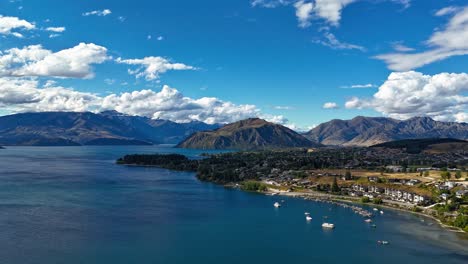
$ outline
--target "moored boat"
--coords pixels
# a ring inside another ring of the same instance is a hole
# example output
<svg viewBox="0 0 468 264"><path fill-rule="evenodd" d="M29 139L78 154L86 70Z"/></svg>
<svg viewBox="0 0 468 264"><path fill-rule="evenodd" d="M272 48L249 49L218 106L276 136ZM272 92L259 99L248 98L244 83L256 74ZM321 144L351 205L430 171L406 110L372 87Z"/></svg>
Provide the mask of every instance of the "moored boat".
<svg viewBox="0 0 468 264"><path fill-rule="evenodd" d="M281 204L277 202L275 202L274 205L274 207L278 208L281 207Z"/></svg>
<svg viewBox="0 0 468 264"><path fill-rule="evenodd" d="M323 223L322 226L324 228L332 229L336 226L334 224L330 223Z"/></svg>

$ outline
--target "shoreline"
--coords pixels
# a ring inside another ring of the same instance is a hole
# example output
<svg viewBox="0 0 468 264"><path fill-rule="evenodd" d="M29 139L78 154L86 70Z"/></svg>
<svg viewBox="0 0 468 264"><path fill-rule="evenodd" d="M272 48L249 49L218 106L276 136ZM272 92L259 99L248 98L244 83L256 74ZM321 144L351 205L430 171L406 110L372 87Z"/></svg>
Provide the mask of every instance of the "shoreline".
<svg viewBox="0 0 468 264"><path fill-rule="evenodd" d="M318 202L327 202L327 201L348 203L350 204L363 206L364 205L377 207L381 207L402 212L409 213L423 217L425 217L433 220L439 224L439 226L448 231L456 233L468 235L468 232L466 232L460 228L451 226L444 224L441 220L434 216L427 213L421 212L416 212L409 209L394 206L390 204L384 200L384 204L363 203L359 202L359 199L350 197L336 195L324 193L316 192L296 192L274 191L269 190L269 191L262 192L256 191L258 193L271 196L276 195L289 197L296 198L301 198L305 200L309 200L314 199ZM224 187L231 188L236 188L236 185L228 184Z"/></svg>
<svg viewBox="0 0 468 264"><path fill-rule="evenodd" d="M283 190L275 189L270 187L267 191L254 191L254 192L266 195L278 195L304 199L309 201L312 197L318 201L326 202L327 201L348 203L356 205L363 205L386 208L416 215L434 220L438 225L446 230L456 233L468 235L468 233L460 228L443 223L438 217L426 212L427 208L415 205L398 202L390 200L383 200L383 204L365 203L360 202L359 198L349 196L337 195L327 193L323 193L315 191L301 192L287 192ZM118 163L115 164L132 167L152 167L175 171L196 173L194 171L186 170L180 170L165 168L158 165L149 165ZM239 187L239 183L233 183L233 182L224 184L217 182L207 181L201 180L196 174L196 177L199 181L211 183L224 186L226 188L231 188L243 190ZM413 211L412 208L418 208L423 211Z"/></svg>

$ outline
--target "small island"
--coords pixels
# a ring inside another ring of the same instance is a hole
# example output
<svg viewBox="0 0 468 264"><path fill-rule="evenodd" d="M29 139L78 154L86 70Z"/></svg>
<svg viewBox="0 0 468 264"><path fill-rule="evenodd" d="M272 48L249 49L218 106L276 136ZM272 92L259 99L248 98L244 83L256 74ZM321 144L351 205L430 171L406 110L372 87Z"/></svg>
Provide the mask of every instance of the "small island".
<svg viewBox="0 0 468 264"><path fill-rule="evenodd" d="M198 179L234 187L238 187L244 190L303 197L308 198L369 203L381 206L387 206L422 214L435 218L443 224L468 232L468 191L467 184L468 178L466 153L466 142L455 142L465 146L447 151L440 151L441 147L445 148L448 141L444 140L440 148L434 144L422 147L420 151L407 151L407 148L395 148L396 143L389 146L334 148L305 148L235 152L207 155L202 159L192 160L180 154L128 155L118 160L118 164L146 166L153 166L174 170L195 172Z"/></svg>

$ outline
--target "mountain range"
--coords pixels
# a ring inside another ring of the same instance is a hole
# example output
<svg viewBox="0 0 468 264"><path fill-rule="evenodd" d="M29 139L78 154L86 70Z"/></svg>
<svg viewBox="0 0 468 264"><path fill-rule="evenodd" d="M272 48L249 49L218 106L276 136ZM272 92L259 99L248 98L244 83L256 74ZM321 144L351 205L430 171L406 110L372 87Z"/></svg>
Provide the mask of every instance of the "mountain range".
<svg viewBox="0 0 468 264"><path fill-rule="evenodd" d="M222 126L218 124L207 124L202 122L178 123L170 121L122 114L115 111L106 111L101 113L81 112L50 112L14 114L0 117L0 145L59 146L100 145L136 145L159 144L178 144L178 147L209 149L245 149L299 147L317 147L322 145L345 146L368 146L391 141L407 139L438 138L452 138L464 140L468 139L468 123L444 122L436 121L428 117L416 117L406 120L400 120L382 117L367 117L359 116L350 120L342 120L336 119L321 124L308 132L301 135L283 126L271 123L261 119L253 118L240 121Z"/></svg>
<svg viewBox="0 0 468 264"><path fill-rule="evenodd" d="M303 136L292 130L281 125L276 124L257 118L248 119L229 124L213 131L197 132L179 144L177 147L183 148L206 149L254 149L277 148L308 147L316 147L321 145L310 141Z"/></svg>
<svg viewBox="0 0 468 264"><path fill-rule="evenodd" d="M405 120L398 120L390 118L380 117L367 117L359 116L349 120L342 120L336 119L323 123L303 135L313 141L321 143L325 145L346 146L369 146L385 142L406 139L435 138L452 138L466 140L468 139L468 123L446 122L436 121L428 117L416 117Z"/></svg>
<svg viewBox="0 0 468 264"><path fill-rule="evenodd" d="M98 114L89 112L49 112L16 114L0 117L0 145L51 146L105 145L138 145L161 144L176 144L190 135L198 131L216 129L220 125L211 125L200 122L178 123L166 120L155 120L144 117L124 115L114 111L107 111Z"/></svg>

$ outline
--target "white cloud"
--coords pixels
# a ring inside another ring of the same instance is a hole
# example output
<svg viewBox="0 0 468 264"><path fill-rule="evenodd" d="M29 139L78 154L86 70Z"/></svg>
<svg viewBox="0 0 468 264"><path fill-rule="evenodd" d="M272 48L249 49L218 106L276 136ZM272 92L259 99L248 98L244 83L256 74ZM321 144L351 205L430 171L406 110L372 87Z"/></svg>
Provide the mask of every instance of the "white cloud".
<svg viewBox="0 0 468 264"><path fill-rule="evenodd" d="M455 114L455 121L458 122L463 122L468 123L468 113L464 112L460 112L460 113Z"/></svg>
<svg viewBox="0 0 468 264"><path fill-rule="evenodd" d="M358 45L342 42L337 39L334 34L329 32L325 32L324 35L324 39L322 40L317 40L313 41L314 43L322 45L333 49L342 50L350 50L354 49L362 51L366 51L367 50L363 47Z"/></svg>
<svg viewBox="0 0 468 264"><path fill-rule="evenodd" d="M310 26L310 20L312 19L313 3L309 2L304 2L306 1L302 0L295 3L294 6L296 10L296 15L298 19L299 23L299 26L304 28Z"/></svg>
<svg viewBox="0 0 468 264"><path fill-rule="evenodd" d="M393 49L399 52L408 52L413 51L416 49L409 47L408 47L398 42L393 44Z"/></svg>
<svg viewBox="0 0 468 264"><path fill-rule="evenodd" d="M144 77L147 81L156 80L160 78L160 74L164 73L170 70L197 70L197 68L192 66L187 65L182 63L171 63L168 59L161 57L146 57L142 59L125 59L117 58L116 63L140 66L134 70L129 69L129 73L134 75L138 78Z"/></svg>
<svg viewBox="0 0 468 264"><path fill-rule="evenodd" d="M347 89L354 89L358 88L356 89L363 88L371 88L378 87L374 84L373 84L367 83L369 84L356 84L350 85L340 86L340 88Z"/></svg>
<svg viewBox="0 0 468 264"><path fill-rule="evenodd" d="M44 49L41 45L33 45L25 47L21 49L17 48L10 49L0 53L0 76L14 76L18 77L31 76L43 76L65 78L92 78L94 74L92 67L93 64L100 64L110 58L107 55L107 48L93 44L80 43L80 44L72 48L59 51L55 53L49 50Z"/></svg>
<svg viewBox="0 0 468 264"><path fill-rule="evenodd" d="M267 8L274 8L278 6L291 4L290 3L292 2L289 0L252 0L250 4L254 7L259 6Z"/></svg>
<svg viewBox="0 0 468 264"><path fill-rule="evenodd" d="M288 120L282 116L275 116L262 113L255 105L243 104L237 104L212 97L193 98L187 97L177 90L165 85L160 91L148 90L142 90L104 96L81 92L59 86L53 81L48 81L41 85L37 78L24 78L0 77L0 107L10 112L32 112L55 111L75 111L79 112L86 111L98 112L106 110L116 110L125 114L172 120L178 122L202 121L208 123L228 123L252 117L260 117L276 123L287 124Z"/></svg>
<svg viewBox="0 0 468 264"><path fill-rule="evenodd" d="M20 19L16 17L12 17L4 16L0 15L0 34L3 35L12 35L16 37L22 37L24 36L20 33L15 31L16 30L32 30L36 28L34 24L25 20Z"/></svg>
<svg viewBox="0 0 468 264"><path fill-rule="evenodd" d="M455 13L455 14L447 24L444 29L436 31L426 42L429 48L428 50L417 53L392 53L375 56L375 58L382 60L386 63L389 69L396 71L405 71L418 68L434 62L443 60L455 56L468 55L468 29L468 6Z"/></svg>
<svg viewBox="0 0 468 264"><path fill-rule="evenodd" d="M325 109L338 109L339 107L337 103L333 102L327 102L323 104L322 108Z"/></svg>
<svg viewBox="0 0 468 264"><path fill-rule="evenodd" d="M65 27L47 27L46 30L49 31L53 32L60 33L64 32L66 29Z"/></svg>
<svg viewBox="0 0 468 264"><path fill-rule="evenodd" d="M95 108L95 102L99 99L94 94L78 92L68 88L58 87L54 87L55 83L47 82L44 86L40 86L38 81L34 79L4 77L0 79L0 106L12 112L63 111L86 111Z"/></svg>
<svg viewBox="0 0 468 264"><path fill-rule="evenodd" d="M273 108L277 110L292 110L295 108L291 106L274 106Z"/></svg>
<svg viewBox="0 0 468 264"><path fill-rule="evenodd" d="M342 9L348 5L356 1L357 0L316 0L315 3L314 13L315 13L317 17L324 19L331 24L336 26L338 25L341 18Z"/></svg>
<svg viewBox="0 0 468 264"><path fill-rule="evenodd" d="M83 13L82 12L82 16L106 16L111 14L112 13L111 10L107 9L102 9L104 10L96 10Z"/></svg>
<svg viewBox="0 0 468 264"><path fill-rule="evenodd" d="M316 19L323 19L328 23L332 25L337 26L341 19L341 15L343 8L358 0L316 0L312 1L302 0L295 1L289 0L253 0L250 4L254 7L258 6L266 8L275 8L279 6L284 6L292 4L294 5L297 18L298 18L300 27L306 27L310 26L310 21L315 18Z"/></svg>
<svg viewBox="0 0 468 264"><path fill-rule="evenodd" d="M325 20L329 25L338 26L341 19L343 9L350 4L361 0L251 0L251 5L254 7L275 8L281 6L285 6L293 4L295 8L297 18L298 18L300 27L306 27L310 26L310 21L313 19L320 19ZM410 7L411 0L386 0L389 1L394 2L402 5L405 9ZM373 2L379 2L378 0Z"/></svg>
<svg viewBox="0 0 468 264"><path fill-rule="evenodd" d="M112 85L117 81L115 79L111 79L108 78L104 79L104 82L108 85Z"/></svg>
<svg viewBox="0 0 468 264"><path fill-rule="evenodd" d="M460 10L460 7L454 6L449 6L444 8L443 8L439 10L434 14L437 16L444 16L446 15L455 13Z"/></svg>
<svg viewBox="0 0 468 264"><path fill-rule="evenodd" d="M402 5L405 9L410 7L411 5L411 0L391 0L391 1Z"/></svg>
<svg viewBox="0 0 468 264"><path fill-rule="evenodd" d="M161 91L157 92L152 90L144 90L125 93L118 95L114 94L103 98L102 109L112 109L127 114L145 116L153 118L167 119L178 122L200 121L208 123L228 123L251 117L263 116L260 111L255 105L239 105L212 97L204 97L197 99L186 97L177 90L168 86L164 86ZM275 116L267 116L275 120Z"/></svg>
<svg viewBox="0 0 468 264"><path fill-rule="evenodd" d="M354 97L349 100L345 103L346 108L371 108L387 116L395 118L404 119L416 116L429 116L437 120L446 121L460 121L466 118L466 113L468 109L468 96L465 95L468 90L468 74L464 73L457 74L453 73L442 73L434 75L425 75L418 72L410 71L408 72L397 72L391 73L385 82L373 96L372 98L362 99Z"/></svg>

